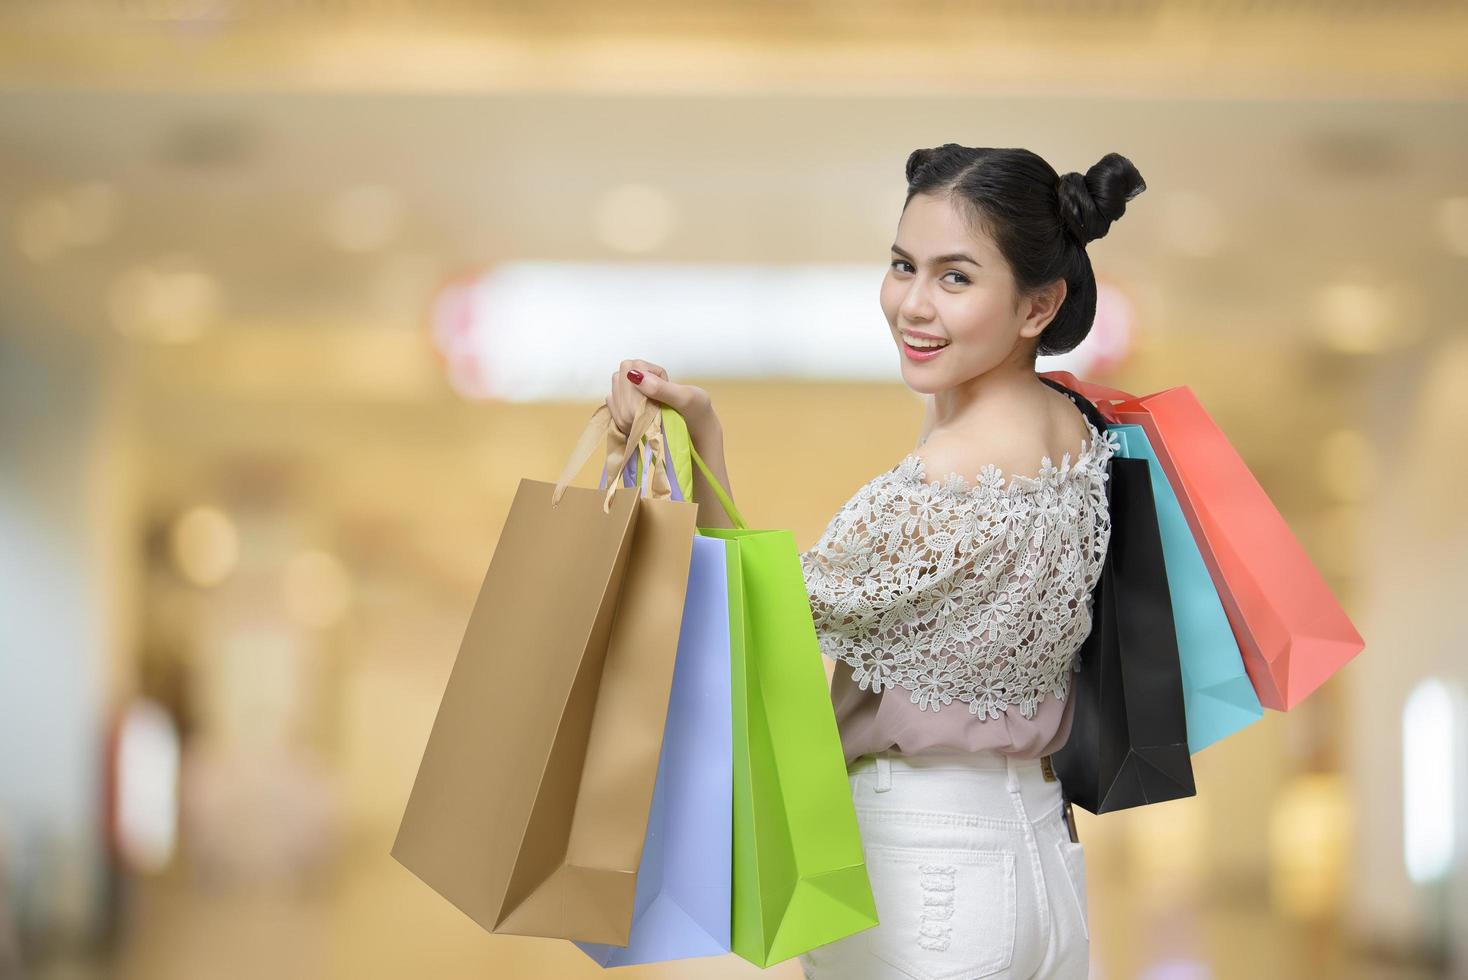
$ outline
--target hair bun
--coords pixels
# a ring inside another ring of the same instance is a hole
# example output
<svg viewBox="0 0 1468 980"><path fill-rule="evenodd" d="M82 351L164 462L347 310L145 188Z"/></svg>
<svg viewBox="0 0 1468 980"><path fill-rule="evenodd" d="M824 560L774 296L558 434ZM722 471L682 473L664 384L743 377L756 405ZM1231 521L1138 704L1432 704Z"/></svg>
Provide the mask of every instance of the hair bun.
<svg viewBox="0 0 1468 980"><path fill-rule="evenodd" d="M1065 228L1082 246L1107 234L1112 223L1125 213L1127 202L1147 188L1140 174L1128 159L1116 153L1108 153L1085 173L1069 172L1060 177L1057 187L1060 218Z"/></svg>

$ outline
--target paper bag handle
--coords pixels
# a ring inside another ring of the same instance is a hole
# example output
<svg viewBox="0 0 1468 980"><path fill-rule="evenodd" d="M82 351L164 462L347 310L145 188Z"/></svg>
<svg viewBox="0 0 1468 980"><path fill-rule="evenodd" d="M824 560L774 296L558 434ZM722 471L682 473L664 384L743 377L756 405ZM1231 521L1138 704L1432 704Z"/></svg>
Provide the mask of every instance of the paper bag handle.
<svg viewBox="0 0 1468 980"><path fill-rule="evenodd" d="M652 467L649 494L650 499L672 499L671 485L667 475L667 453L659 427L648 431L658 414L657 404L646 399L624 441L616 430L609 407L603 403L593 413L562 471L552 495L553 506L559 503L571 481L595 451L598 441L605 441L607 456L607 473L620 472L628 456L646 435L652 458ZM612 495L619 487L620 481L610 481L603 504L604 513L610 513Z"/></svg>

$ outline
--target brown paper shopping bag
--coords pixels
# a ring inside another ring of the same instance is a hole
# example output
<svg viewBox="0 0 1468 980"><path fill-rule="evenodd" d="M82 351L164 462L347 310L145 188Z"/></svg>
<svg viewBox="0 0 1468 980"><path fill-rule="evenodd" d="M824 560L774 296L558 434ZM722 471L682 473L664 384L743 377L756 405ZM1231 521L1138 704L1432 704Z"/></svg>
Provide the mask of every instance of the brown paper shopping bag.
<svg viewBox="0 0 1468 980"><path fill-rule="evenodd" d="M650 401L623 442L604 404L593 416L557 484L522 478L473 610L426 746L392 852L394 858L488 931L627 945L634 908L635 885L657 771L695 533L697 504L671 499L655 404ZM649 495L615 485L605 491L567 486L605 436L609 472L617 472L645 434L654 453Z"/></svg>

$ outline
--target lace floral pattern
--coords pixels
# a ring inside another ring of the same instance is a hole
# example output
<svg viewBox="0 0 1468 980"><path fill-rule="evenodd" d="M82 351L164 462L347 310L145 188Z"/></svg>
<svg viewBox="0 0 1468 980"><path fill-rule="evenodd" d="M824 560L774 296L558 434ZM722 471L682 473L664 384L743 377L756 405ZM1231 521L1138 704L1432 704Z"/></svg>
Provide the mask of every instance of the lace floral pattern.
<svg viewBox="0 0 1468 980"><path fill-rule="evenodd" d="M924 479L924 460L911 452L893 468L867 482L838 510L817 542L800 556L821 648L826 656L849 663L859 687L877 692L901 685L923 711L961 701L974 714L996 719L1012 704L1030 719L1047 693L1065 699L1071 671L1079 669L1078 652L1091 628L1091 592L1099 578L1111 531L1105 493L1109 459L1119 448L1114 432L1101 432L1087 419L1091 434L1073 463L1068 451L1057 468L1046 455L1036 477L1012 474L1007 485L996 465L985 465L972 484L955 471L933 484Z"/></svg>

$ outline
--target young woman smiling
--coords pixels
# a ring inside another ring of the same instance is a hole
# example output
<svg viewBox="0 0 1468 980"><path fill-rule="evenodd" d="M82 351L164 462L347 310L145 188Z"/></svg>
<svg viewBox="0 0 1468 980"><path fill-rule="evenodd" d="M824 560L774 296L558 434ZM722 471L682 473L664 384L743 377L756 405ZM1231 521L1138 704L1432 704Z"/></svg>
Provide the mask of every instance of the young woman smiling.
<svg viewBox="0 0 1468 980"><path fill-rule="evenodd" d="M880 923L800 957L807 978L953 980L1086 977L1089 953L1084 855L1047 757L1066 743L1071 723L1070 679L1091 623L1090 597L1111 539L1106 500L1107 462L1116 449L1064 393L1036 375L1036 356L1071 351L1089 334L1095 314L1096 283L1085 245L1108 231L1146 184L1128 159L1112 152L1088 170L1061 175L1032 151L947 145L913 152L906 163L907 194L879 298L907 386L927 397L923 423L913 452L857 489L801 560L822 650L836 662L832 696ZM628 359L614 376L608 406L625 433L644 395L678 409L702 458L731 495L719 421L705 390L672 382L656 363ZM701 526L729 526L699 472L694 477Z"/></svg>

